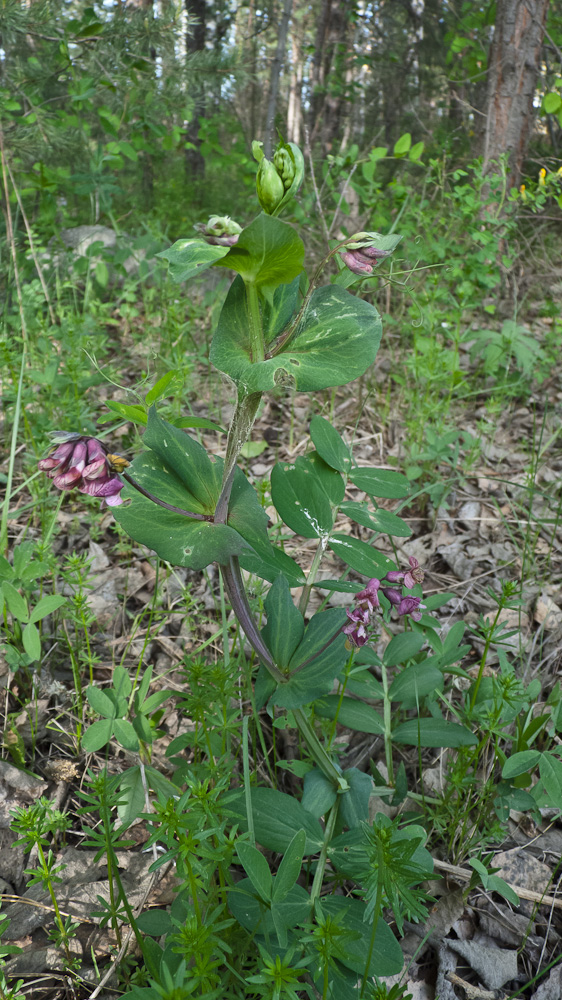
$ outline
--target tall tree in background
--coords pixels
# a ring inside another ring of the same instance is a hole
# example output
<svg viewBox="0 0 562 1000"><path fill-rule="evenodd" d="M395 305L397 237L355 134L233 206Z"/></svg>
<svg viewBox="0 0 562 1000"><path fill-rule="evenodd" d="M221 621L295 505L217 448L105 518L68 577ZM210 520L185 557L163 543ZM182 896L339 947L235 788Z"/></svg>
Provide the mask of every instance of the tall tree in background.
<svg viewBox="0 0 562 1000"><path fill-rule="evenodd" d="M519 183L534 116L533 103L541 56L549 0L497 0L495 28L489 56L486 107L486 120L483 150L485 168L489 168L503 154L508 154L509 183L513 186Z"/></svg>
<svg viewBox="0 0 562 1000"><path fill-rule="evenodd" d="M204 111L204 94L200 93L195 97L189 122L186 131L186 137L188 145L186 149L186 165L187 173L193 177L202 177L204 173L205 163L199 148L198 134L199 130L199 117ZM206 0L185 0L185 7L188 18L186 37L186 53L188 57L195 53L204 52L206 40Z"/></svg>
<svg viewBox="0 0 562 1000"><path fill-rule="evenodd" d="M269 92L266 117L264 151L266 156L270 158L272 151L273 137L281 71L286 59L287 40L293 5L293 0L285 0L278 29L278 40L275 54L270 71Z"/></svg>

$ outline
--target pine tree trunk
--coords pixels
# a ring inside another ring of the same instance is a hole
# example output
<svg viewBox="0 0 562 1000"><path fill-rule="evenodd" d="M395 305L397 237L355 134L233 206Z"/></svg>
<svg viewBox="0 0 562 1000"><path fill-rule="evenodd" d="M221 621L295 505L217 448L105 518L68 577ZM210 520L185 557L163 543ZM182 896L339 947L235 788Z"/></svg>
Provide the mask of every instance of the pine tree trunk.
<svg viewBox="0 0 562 1000"><path fill-rule="evenodd" d="M489 60L486 106L486 124L483 143L484 171L493 170L493 163L503 154L508 154L508 182L510 186L518 185L520 179L534 115L533 104L549 0L497 0L496 19Z"/></svg>
<svg viewBox="0 0 562 1000"><path fill-rule="evenodd" d="M199 117L203 114L205 105L204 96L198 95L195 100L191 117L186 130L186 138L189 145L185 153L185 161L186 171L189 178L204 177L205 163L199 148ZM186 37L186 51L188 55L205 49L206 33L206 0L185 0L185 8L190 20Z"/></svg>
<svg viewBox="0 0 562 1000"><path fill-rule="evenodd" d="M266 119L264 150L266 156L271 157L273 143L275 119L279 90L279 84L281 71L286 55L287 38L292 11L293 0L284 0L284 5L278 32L278 42L270 73L270 83Z"/></svg>

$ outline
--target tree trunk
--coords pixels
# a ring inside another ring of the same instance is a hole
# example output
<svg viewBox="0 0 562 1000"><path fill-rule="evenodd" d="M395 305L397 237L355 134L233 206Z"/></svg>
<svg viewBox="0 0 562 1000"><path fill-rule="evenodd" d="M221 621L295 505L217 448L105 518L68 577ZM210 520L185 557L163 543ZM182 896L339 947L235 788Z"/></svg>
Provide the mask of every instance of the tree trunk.
<svg viewBox="0 0 562 1000"><path fill-rule="evenodd" d="M265 155L269 158L272 152L275 118L279 89L280 74L285 58L288 32L292 11L293 0L285 0L278 35L278 42L270 73L270 82L266 121L264 148Z"/></svg>
<svg viewBox="0 0 562 1000"><path fill-rule="evenodd" d="M492 171L494 162L503 154L508 154L508 182L511 187L519 184L533 119L533 104L549 0L497 0L496 19L489 59L486 107L486 124L483 143L484 171Z"/></svg>
<svg viewBox="0 0 562 1000"><path fill-rule="evenodd" d="M205 168L204 159L200 151L198 135L199 127L199 116L203 114L205 105L204 95L199 94L195 99L191 116L185 132L187 142L190 147L186 149L185 156L186 171L189 178L203 177ZM204 50L206 38L206 0L185 0L185 9L190 19L186 36L186 50L188 58L190 54Z"/></svg>
<svg viewBox="0 0 562 1000"><path fill-rule="evenodd" d="M303 41L302 28L294 23L291 32L291 67L289 97L287 113L287 140L300 145L303 120L302 101L303 71L303 60L302 47Z"/></svg>

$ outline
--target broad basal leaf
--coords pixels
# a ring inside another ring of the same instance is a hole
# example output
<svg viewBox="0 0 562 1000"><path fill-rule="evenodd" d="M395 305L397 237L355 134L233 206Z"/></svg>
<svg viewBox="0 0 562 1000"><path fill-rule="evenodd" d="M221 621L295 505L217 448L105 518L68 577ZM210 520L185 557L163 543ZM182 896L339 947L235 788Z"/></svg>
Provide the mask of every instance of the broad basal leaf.
<svg viewBox="0 0 562 1000"><path fill-rule="evenodd" d="M247 392L265 391L280 385L292 386L301 391L310 391L345 384L362 375L374 361L381 337L381 320L375 307L343 290L333 286L323 287L314 292L298 330L280 353L262 362L252 364L250 350L250 321L243 283L235 281L225 302L211 348L211 362L221 371L228 375Z"/></svg>

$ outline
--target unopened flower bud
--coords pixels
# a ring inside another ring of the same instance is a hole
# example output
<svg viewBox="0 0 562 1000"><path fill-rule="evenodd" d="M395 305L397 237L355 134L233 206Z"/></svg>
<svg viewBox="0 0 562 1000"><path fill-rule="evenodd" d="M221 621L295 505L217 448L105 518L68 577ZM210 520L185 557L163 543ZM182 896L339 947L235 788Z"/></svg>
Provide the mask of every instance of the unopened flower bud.
<svg viewBox="0 0 562 1000"><path fill-rule="evenodd" d="M289 152L286 148L282 147L277 149L274 155L273 160L276 169L283 183L284 189L286 192L293 182L295 175L295 167Z"/></svg>
<svg viewBox="0 0 562 1000"><path fill-rule="evenodd" d="M392 251L379 249L373 246L367 246L361 248L358 252L363 256L368 258L377 259L382 259L387 257L391 255Z"/></svg>
<svg viewBox="0 0 562 1000"><path fill-rule="evenodd" d="M215 215L210 217L207 223L199 223L194 226L201 234L208 244L221 246L233 246L237 241L242 229L236 222L229 217L220 217Z"/></svg>
<svg viewBox="0 0 562 1000"><path fill-rule="evenodd" d="M257 192L260 204L266 213L272 214L279 205L283 198L285 193L284 183L273 162L264 157L261 161L259 166L256 180Z"/></svg>
<svg viewBox="0 0 562 1000"><path fill-rule="evenodd" d="M368 258L364 256L358 251L344 251L340 256L345 265L354 273L360 275L368 275L372 274L374 265Z"/></svg>

